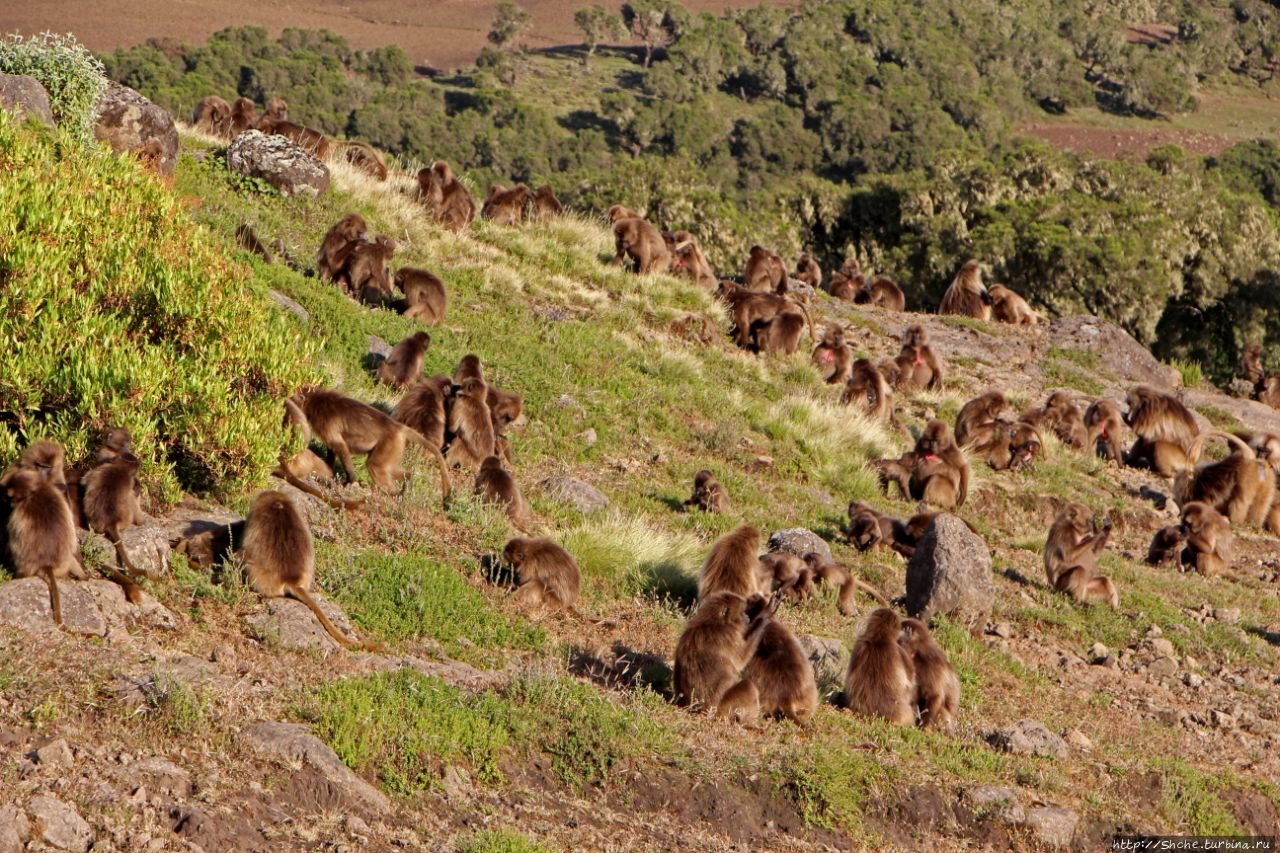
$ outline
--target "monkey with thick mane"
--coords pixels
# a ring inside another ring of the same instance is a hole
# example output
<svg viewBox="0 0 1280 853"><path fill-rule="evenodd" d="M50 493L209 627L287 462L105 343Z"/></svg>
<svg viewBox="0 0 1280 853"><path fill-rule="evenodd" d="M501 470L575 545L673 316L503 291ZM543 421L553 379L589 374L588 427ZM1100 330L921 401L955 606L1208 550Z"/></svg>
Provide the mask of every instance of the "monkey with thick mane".
<svg viewBox="0 0 1280 853"><path fill-rule="evenodd" d="M938 314L956 314L990 321L992 297L983 283L980 263L976 260L969 260L963 265L943 297L938 310Z"/></svg>

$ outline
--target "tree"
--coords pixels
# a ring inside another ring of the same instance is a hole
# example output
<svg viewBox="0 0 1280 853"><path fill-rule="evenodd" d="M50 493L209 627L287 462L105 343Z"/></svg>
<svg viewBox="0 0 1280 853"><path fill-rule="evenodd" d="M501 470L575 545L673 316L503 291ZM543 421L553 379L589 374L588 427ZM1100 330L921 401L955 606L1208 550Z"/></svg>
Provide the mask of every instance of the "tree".
<svg viewBox="0 0 1280 853"><path fill-rule="evenodd" d="M599 4L576 10L574 17L575 24L583 31L587 50L581 61L584 66L588 65L600 42L606 38L621 38L625 31L620 18Z"/></svg>
<svg viewBox="0 0 1280 853"><path fill-rule="evenodd" d="M513 41L531 26L532 20L531 14L512 0L504 0L498 4L494 21L487 36L488 40L500 50L510 51L518 47Z"/></svg>
<svg viewBox="0 0 1280 853"><path fill-rule="evenodd" d="M684 9L670 0L633 0L622 5L621 12L624 23L631 34L645 44L644 68L649 68L655 47L664 47L672 43L679 37L684 16Z"/></svg>

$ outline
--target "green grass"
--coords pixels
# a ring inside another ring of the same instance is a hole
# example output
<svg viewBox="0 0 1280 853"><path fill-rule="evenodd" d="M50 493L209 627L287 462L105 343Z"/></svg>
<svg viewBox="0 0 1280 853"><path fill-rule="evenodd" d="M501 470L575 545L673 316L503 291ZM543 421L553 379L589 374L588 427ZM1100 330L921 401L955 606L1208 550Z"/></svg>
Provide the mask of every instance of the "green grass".
<svg viewBox="0 0 1280 853"><path fill-rule="evenodd" d="M556 849L539 843L516 831L505 829L487 829L463 836L456 843L457 853L556 853Z"/></svg>

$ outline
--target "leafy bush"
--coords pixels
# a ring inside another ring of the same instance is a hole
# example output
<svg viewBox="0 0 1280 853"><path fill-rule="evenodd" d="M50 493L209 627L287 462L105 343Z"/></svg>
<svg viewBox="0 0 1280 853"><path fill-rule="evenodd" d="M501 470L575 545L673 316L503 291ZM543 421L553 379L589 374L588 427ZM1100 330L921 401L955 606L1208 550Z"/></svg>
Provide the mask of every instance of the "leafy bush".
<svg viewBox="0 0 1280 853"><path fill-rule="evenodd" d="M15 33L0 40L0 72L31 76L40 82L49 93L51 109L59 125L68 128L83 144L91 143L94 138L95 106L106 85L103 64L70 34L57 34L47 32L27 38Z"/></svg>
<svg viewBox="0 0 1280 853"><path fill-rule="evenodd" d="M28 441L47 436L66 444L70 458L80 458L107 426L131 428L147 479L170 499L181 489L231 492L261 477L274 464L286 439L279 401L309 378L310 348L279 309L269 308L264 288L254 282L247 267L230 261L207 234L191 223L171 192L130 158L68 145L65 133L28 133L4 113L0 118L0 207L7 211L0 230L0 339L5 342L6 368L0 379L0 461L10 460Z"/></svg>

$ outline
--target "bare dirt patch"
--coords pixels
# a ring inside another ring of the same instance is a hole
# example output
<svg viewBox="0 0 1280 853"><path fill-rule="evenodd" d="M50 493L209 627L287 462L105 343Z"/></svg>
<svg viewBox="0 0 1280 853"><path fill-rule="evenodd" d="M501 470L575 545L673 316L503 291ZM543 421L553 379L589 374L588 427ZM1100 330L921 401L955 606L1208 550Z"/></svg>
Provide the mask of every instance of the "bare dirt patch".
<svg viewBox="0 0 1280 853"><path fill-rule="evenodd" d="M1191 131L1158 128L1146 129L1114 129L1055 123L1034 123L1023 127L1022 131L1043 140L1056 147L1074 152L1091 154L1113 159L1128 156L1143 158L1152 150L1168 144L1176 144L1188 151L1199 155L1212 156L1219 154L1238 140L1232 136Z"/></svg>

